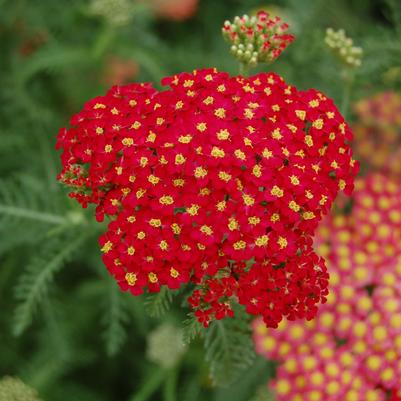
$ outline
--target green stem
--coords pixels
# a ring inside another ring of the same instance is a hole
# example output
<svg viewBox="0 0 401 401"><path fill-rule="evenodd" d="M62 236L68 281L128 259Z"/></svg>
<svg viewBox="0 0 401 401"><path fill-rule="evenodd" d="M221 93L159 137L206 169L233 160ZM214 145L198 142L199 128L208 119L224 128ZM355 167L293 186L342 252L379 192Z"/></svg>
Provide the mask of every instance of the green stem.
<svg viewBox="0 0 401 401"><path fill-rule="evenodd" d="M136 48L131 49L130 53L131 57L137 61L140 66L144 68L149 74L156 83L160 81L161 77L165 75L163 68L159 64L155 58L151 54L151 53L144 50L140 48L136 47Z"/></svg>
<svg viewBox="0 0 401 401"><path fill-rule="evenodd" d="M353 86L354 80L354 74L353 72L348 70L344 70L343 73L343 89L341 105L340 110L345 119L347 118L347 113L348 115L350 105L351 91Z"/></svg>
<svg viewBox="0 0 401 401"><path fill-rule="evenodd" d="M240 61L239 68L239 74L243 76L244 77L248 77L249 75L249 65L245 63L241 62Z"/></svg>
<svg viewBox="0 0 401 401"><path fill-rule="evenodd" d="M130 401L145 401L149 399L152 395L160 386L166 377L166 370L161 368L160 368L149 376L148 380L144 384L142 388L134 395L130 399Z"/></svg>
<svg viewBox="0 0 401 401"><path fill-rule="evenodd" d="M164 401L176 401L176 392L178 373L178 367L174 367L169 370L167 376L166 380L164 384Z"/></svg>
<svg viewBox="0 0 401 401"><path fill-rule="evenodd" d="M68 221L64 216L28 209L12 206L4 205L0 205L0 214L32 220L40 221L51 224L64 224L68 222Z"/></svg>
<svg viewBox="0 0 401 401"><path fill-rule="evenodd" d="M109 25L105 25L103 28L94 44L93 49L93 57L96 59L100 59L107 49L113 40L115 35L115 30Z"/></svg>

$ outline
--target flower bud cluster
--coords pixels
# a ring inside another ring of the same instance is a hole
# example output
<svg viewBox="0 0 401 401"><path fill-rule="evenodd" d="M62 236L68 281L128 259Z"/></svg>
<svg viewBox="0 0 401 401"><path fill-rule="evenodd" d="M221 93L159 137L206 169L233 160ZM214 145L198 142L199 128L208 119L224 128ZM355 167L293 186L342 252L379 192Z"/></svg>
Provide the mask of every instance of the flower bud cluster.
<svg viewBox="0 0 401 401"><path fill-rule="evenodd" d="M104 18L109 25L114 26L122 26L126 25L131 21L133 14L134 7L132 3L128 0L92 0L89 7L89 12L94 15L99 16Z"/></svg>
<svg viewBox="0 0 401 401"><path fill-rule="evenodd" d="M269 63L275 60L288 45L294 40L294 36L286 33L288 28L288 24L282 22L278 16L271 20L268 13L261 11L255 16L250 17L246 14L241 17L235 17L233 22L225 21L224 25L222 29L223 36L231 45L230 51L240 62L252 67L256 66L259 62Z"/></svg>
<svg viewBox="0 0 401 401"><path fill-rule="evenodd" d="M0 401L40 401L35 390L28 386L24 383L18 378L6 376L0 379Z"/></svg>
<svg viewBox="0 0 401 401"><path fill-rule="evenodd" d="M160 366L167 369L172 368L175 366L186 351L186 346L183 341L182 331L171 323L164 323L152 331L148 337L148 342L147 355L148 359Z"/></svg>
<svg viewBox="0 0 401 401"><path fill-rule="evenodd" d="M360 67L361 66L363 51L361 47L354 46L352 39L347 37L344 30L342 29L335 31L331 28L327 28L326 33L325 42L333 53L339 58L341 62L348 66L352 68Z"/></svg>

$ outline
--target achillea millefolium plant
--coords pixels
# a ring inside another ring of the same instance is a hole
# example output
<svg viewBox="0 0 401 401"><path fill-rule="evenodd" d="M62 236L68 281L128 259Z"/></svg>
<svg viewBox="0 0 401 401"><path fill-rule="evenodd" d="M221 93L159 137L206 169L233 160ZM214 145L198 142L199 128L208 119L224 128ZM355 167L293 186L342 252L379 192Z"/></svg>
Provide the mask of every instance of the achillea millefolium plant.
<svg viewBox="0 0 401 401"><path fill-rule="evenodd" d="M398 271L392 256L399 247L399 203L394 201L399 183L400 164L401 12L396 0L282 2L277 6L254 0L73 0L66 2L17 0L4 2L0 19L0 168L0 302L0 377L18 377L39 395L8 378L3 389L8 400L15 388L44 401L152 401L271 401L376 400L397 398L399 345ZM335 153L350 155L349 144L361 168L351 199L341 193L352 189L352 180L339 175L351 167ZM274 362L256 354L251 322L257 318L258 351L273 344L278 354ZM345 153L340 153L343 121L327 96L333 99L346 123ZM59 138L60 152L54 152L57 129L67 126ZM329 193L330 197L323 206L313 204ZM174 163L178 152L186 159L181 165ZM88 209L66 195L73 192ZM99 123L104 132L94 132L91 124ZM214 34L221 25L225 42ZM60 185L55 179L57 172L68 185ZM143 96L134 108L128 101ZM163 154L168 164L157 163ZM256 15L262 8L270 13Z"/></svg>
<svg viewBox="0 0 401 401"><path fill-rule="evenodd" d="M283 317L312 319L317 311L317 304L326 300L328 276L324 261L312 248L314 230L340 190L350 195L358 165L351 157L351 131L331 99L316 90L299 91L276 74L261 73L250 77L234 76L211 68L175 75L162 80L167 90L157 91L148 83L112 87L106 95L92 99L71 120L71 127L61 129L56 146L64 151L61 157L63 168L58 179L72 189L70 195L85 207L90 203L96 204L96 220L110 219L107 232L100 237L104 264L123 290L139 296L146 288L149 292L158 292L164 287L174 290L190 283L193 290L188 300L198 320L207 327L211 321L234 316L234 303L244 305L248 313L262 316L266 326L276 327ZM274 60L294 37L284 33L288 26L262 12L258 16L237 18L233 24L225 23L223 33L239 49L246 47L241 63L248 67L260 61Z"/></svg>

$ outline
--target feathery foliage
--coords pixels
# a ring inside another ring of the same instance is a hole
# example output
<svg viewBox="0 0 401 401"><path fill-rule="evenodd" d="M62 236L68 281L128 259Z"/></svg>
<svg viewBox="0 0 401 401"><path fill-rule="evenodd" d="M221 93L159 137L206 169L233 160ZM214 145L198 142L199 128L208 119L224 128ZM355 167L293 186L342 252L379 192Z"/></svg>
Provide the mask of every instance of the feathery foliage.
<svg viewBox="0 0 401 401"><path fill-rule="evenodd" d="M149 294L145 302L145 307L148 314L152 317L159 318L165 314L170 309L173 299L174 295L172 291L167 288L164 285L158 293Z"/></svg>
<svg viewBox="0 0 401 401"><path fill-rule="evenodd" d="M21 275L15 290L16 299L18 303L15 311L13 331L16 335L20 335L32 321L34 315L37 310L45 298L48 297L50 288L54 285L54 275L59 272L61 268L65 266L65 262L72 257L74 252L81 246L86 237L85 235L77 235L73 232L74 236L70 234L45 243L40 253L28 264L26 269Z"/></svg>
<svg viewBox="0 0 401 401"><path fill-rule="evenodd" d="M51 225L58 224L65 224L67 221L66 217L61 214L51 212L45 209L49 209L49 198L45 191L41 191L40 185L32 176L21 176L13 180L2 180L0 183L0 217L2 220L2 224L6 224L14 220L24 219L44 223Z"/></svg>
<svg viewBox="0 0 401 401"><path fill-rule="evenodd" d="M105 309L103 321L105 328L104 337L106 345L106 348L108 355L112 356L116 355L126 340L127 336L125 326L126 322L127 324L128 316L124 299L124 295L114 281L109 279L107 282L108 296L105 301Z"/></svg>
<svg viewBox="0 0 401 401"><path fill-rule="evenodd" d="M252 365L255 357L255 353L251 335L251 320L246 312L241 308L237 308L235 317L212 322L210 326L205 332L205 338L204 343L206 358L210 365L210 374L214 383L222 385L229 385L247 368Z"/></svg>
<svg viewBox="0 0 401 401"><path fill-rule="evenodd" d="M192 312L190 313L189 313L187 318L183 323L183 340L185 344L189 344L197 337L202 335L205 329Z"/></svg>

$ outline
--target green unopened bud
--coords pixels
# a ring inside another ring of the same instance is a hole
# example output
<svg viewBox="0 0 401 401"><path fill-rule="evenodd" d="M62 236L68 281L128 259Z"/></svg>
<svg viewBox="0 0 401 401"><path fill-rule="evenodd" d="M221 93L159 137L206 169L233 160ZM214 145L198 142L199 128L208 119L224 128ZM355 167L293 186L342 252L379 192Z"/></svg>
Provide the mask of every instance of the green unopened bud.
<svg viewBox="0 0 401 401"><path fill-rule="evenodd" d="M77 225L79 225L85 222L85 214L80 211L72 211L67 214L68 221L69 220L72 224Z"/></svg>
<svg viewBox="0 0 401 401"><path fill-rule="evenodd" d="M232 22L225 21L222 29L223 37L231 44L230 51L240 62L244 73L250 66L255 66L259 63L270 63L279 56L289 43L293 41L294 37L286 33L288 25L284 23L277 17L269 20L269 16L266 12L262 11L255 16L250 17L246 14L241 17L236 16ZM237 51L233 50L233 45L237 45Z"/></svg>
<svg viewBox="0 0 401 401"><path fill-rule="evenodd" d="M334 55L344 64L349 67L354 68L361 66L363 52L362 48L354 46L353 40L347 37L343 29L336 31L329 27L326 31L325 42Z"/></svg>
<svg viewBox="0 0 401 401"><path fill-rule="evenodd" d="M133 16L135 8L133 2L126 0L92 0L89 6L89 12L94 15L102 17L106 20L109 25L116 26L123 26L128 24L131 20Z"/></svg>
<svg viewBox="0 0 401 401"><path fill-rule="evenodd" d="M257 59L256 57L252 57L249 62L250 66L255 67L257 64Z"/></svg>
<svg viewBox="0 0 401 401"><path fill-rule="evenodd" d="M151 332L148 337L148 341L147 356L149 360L164 368L168 369L174 367L178 362L186 351L186 346L183 341L181 329L178 328L170 323L164 323Z"/></svg>
<svg viewBox="0 0 401 401"><path fill-rule="evenodd" d="M41 401L38 396L36 391L22 382L19 378L5 376L0 381L0 401Z"/></svg>

